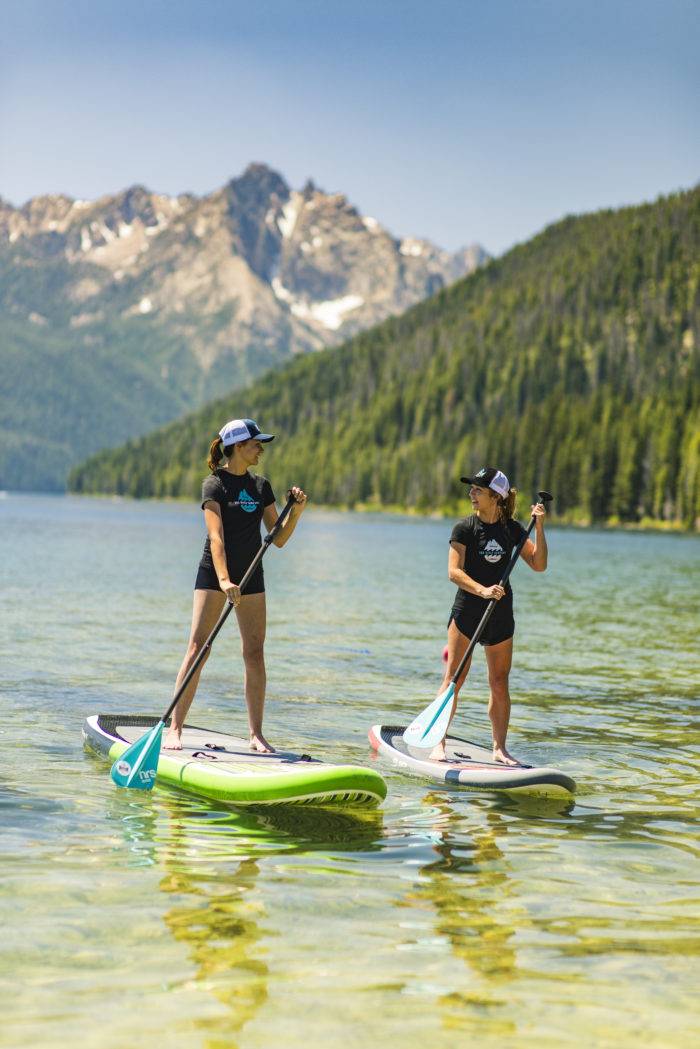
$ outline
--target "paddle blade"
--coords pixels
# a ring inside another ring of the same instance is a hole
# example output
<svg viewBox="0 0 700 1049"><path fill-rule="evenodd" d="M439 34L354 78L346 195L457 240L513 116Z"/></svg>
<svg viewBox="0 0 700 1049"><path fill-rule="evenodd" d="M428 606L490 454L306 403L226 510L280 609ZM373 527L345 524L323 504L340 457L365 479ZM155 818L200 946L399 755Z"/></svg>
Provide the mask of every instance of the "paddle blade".
<svg viewBox="0 0 700 1049"><path fill-rule="evenodd" d="M114 763L111 770L111 778L117 786L143 790L151 790L155 782L164 724L162 720L144 736L128 747Z"/></svg>
<svg viewBox="0 0 700 1049"><path fill-rule="evenodd" d="M452 700L454 696L454 683L450 682L448 686L406 729L403 734L404 741L410 746L425 748L436 746L446 734L452 710Z"/></svg>

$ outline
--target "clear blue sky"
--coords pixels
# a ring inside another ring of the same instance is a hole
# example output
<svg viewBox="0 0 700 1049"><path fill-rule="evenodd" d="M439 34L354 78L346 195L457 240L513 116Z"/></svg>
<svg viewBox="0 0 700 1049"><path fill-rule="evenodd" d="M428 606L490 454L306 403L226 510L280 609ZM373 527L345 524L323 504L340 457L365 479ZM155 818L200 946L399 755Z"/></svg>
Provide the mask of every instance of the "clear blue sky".
<svg viewBox="0 0 700 1049"><path fill-rule="evenodd" d="M0 195L17 204L39 193L60 192L89 199L139 182L161 192L211 192L254 160L267 162L297 188L310 176L327 191L342 191L365 213L375 216L395 233L426 236L451 249L473 240L498 253L565 214L642 201L698 182L700 167L699 0L355 0L118 0L3 0L0 48Z"/></svg>

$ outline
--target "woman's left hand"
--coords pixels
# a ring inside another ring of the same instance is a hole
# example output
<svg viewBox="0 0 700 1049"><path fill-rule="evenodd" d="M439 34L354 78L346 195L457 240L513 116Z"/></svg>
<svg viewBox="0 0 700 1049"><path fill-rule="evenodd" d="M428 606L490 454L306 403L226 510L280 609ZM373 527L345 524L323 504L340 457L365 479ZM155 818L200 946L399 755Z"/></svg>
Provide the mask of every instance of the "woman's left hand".
<svg viewBox="0 0 700 1049"><path fill-rule="evenodd" d="M290 490L290 494L295 498L295 504L292 509L297 511L298 513L302 512L305 507L307 500L307 495L302 489L294 485Z"/></svg>
<svg viewBox="0 0 700 1049"><path fill-rule="evenodd" d="M536 518L535 525L543 525L543 519L546 514L545 506L541 503L536 503L531 508L531 514Z"/></svg>

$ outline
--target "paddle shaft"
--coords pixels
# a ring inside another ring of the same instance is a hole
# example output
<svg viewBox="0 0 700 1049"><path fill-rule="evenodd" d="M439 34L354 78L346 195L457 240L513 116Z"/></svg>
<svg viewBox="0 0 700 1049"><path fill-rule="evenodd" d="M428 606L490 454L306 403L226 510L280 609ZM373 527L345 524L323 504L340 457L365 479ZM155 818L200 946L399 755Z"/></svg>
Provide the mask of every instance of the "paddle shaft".
<svg viewBox="0 0 700 1049"><path fill-rule="evenodd" d="M210 650L211 646L234 606L231 602L227 600L225 607L215 625L175 694L168 708L160 720L164 723L172 713L194 675ZM278 533L296 500L294 496L290 493L287 501L274 525L268 534L264 537L262 545L256 554L240 582L239 586L240 592L244 590L266 551Z"/></svg>
<svg viewBox="0 0 700 1049"><path fill-rule="evenodd" d="M497 599L491 599L477 627L465 653L451 680L452 684L456 686L459 679L485 629L497 603ZM500 587L505 585L535 524L536 518L533 513L524 535L514 549L510 560L502 577L499 582ZM538 494L538 502L545 504L554 498L547 492L541 491Z"/></svg>

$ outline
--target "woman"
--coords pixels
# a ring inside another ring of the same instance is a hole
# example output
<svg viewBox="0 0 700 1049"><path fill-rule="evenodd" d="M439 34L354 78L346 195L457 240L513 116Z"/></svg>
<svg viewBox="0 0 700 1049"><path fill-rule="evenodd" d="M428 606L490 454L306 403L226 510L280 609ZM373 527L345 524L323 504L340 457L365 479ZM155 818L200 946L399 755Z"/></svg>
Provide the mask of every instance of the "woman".
<svg viewBox="0 0 700 1049"><path fill-rule="evenodd" d="M262 727L266 680L263 650L266 624L266 612L263 567L259 564L242 594L238 585L261 545L260 522L270 531L278 519L273 492L268 479L249 472L264 452L264 444L274 440L274 435L262 433L256 423L249 419L235 419L226 423L212 443L208 463L211 474L202 484L202 500L207 536L195 583L192 624L188 647L175 684L176 691L217 621L226 600L233 603L237 616L245 668L245 696L248 714L251 750L273 754L274 749L263 736ZM163 744L164 749L182 750L181 732L195 694L201 670L201 665L174 710L170 729ZM291 536L306 505L306 494L295 486L291 491L296 501L274 541L275 546L283 547Z"/></svg>
<svg viewBox="0 0 700 1049"><path fill-rule="evenodd" d="M526 532L512 516L517 493L503 473L492 467L484 467L472 478L462 477L461 482L470 485L469 494L474 513L456 524L450 538L448 577L458 588L448 625L448 657L441 692L448 686L490 601L498 601L479 641L485 648L490 690L489 715L492 726L494 760L509 765L520 764L505 748L510 715L509 676L512 658L514 626L512 594L509 582L504 589L499 583L514 550ZM546 570L548 553L544 529L545 506L537 504L531 508L535 519L535 543L530 538L525 542L520 556L535 572ZM446 760L444 740L431 751L431 759ZM455 687L454 714L458 694L470 667L471 658Z"/></svg>

